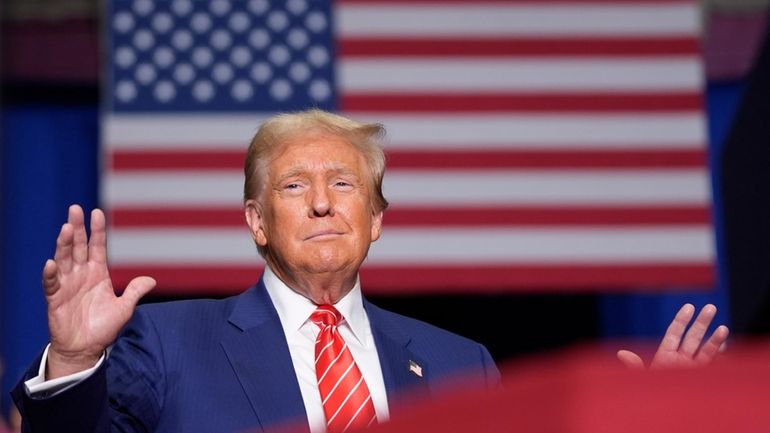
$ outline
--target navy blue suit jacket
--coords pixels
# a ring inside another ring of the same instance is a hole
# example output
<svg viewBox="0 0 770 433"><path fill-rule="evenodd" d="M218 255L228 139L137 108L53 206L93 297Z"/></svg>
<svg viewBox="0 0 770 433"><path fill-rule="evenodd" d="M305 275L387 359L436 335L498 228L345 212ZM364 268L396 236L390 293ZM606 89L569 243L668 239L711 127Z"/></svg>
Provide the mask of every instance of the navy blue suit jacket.
<svg viewBox="0 0 770 433"><path fill-rule="evenodd" d="M25 420L25 432L121 432L194 433L260 431L295 423L302 430L308 431L305 409L279 317L261 281L243 294L222 300L193 300L140 306L114 346L106 362L93 376L61 394L41 399L28 398L21 383L12 392ZM383 310L364 300L378 352L392 416L398 416L399 402L412 391L436 394L453 378L464 376L484 386L495 386L499 381L499 373L487 350L477 343L425 323ZM409 370L410 361L422 367L422 378ZM37 375L39 360L29 370L24 381Z"/></svg>

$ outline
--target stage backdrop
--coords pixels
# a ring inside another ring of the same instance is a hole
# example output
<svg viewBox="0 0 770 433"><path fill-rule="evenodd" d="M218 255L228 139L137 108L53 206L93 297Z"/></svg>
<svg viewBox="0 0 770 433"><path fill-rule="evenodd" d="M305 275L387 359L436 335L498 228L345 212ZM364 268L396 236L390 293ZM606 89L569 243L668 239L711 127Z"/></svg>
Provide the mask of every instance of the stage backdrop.
<svg viewBox="0 0 770 433"><path fill-rule="evenodd" d="M109 212L111 269L119 287L139 273L155 276L161 293L239 291L257 279L260 261L244 223L241 209L242 169L245 150L260 121L273 112L318 107L385 124L390 134L385 144L389 162L384 191L393 206L386 212L383 238L374 245L361 275L368 292L561 290L708 287L714 284L715 253L703 107L703 71L699 52L700 12L697 2L683 0L594 2L585 0L555 2L348 0L331 3L300 0L266 1L114 0L108 4L105 53L107 77L102 119L103 169L102 202Z"/></svg>

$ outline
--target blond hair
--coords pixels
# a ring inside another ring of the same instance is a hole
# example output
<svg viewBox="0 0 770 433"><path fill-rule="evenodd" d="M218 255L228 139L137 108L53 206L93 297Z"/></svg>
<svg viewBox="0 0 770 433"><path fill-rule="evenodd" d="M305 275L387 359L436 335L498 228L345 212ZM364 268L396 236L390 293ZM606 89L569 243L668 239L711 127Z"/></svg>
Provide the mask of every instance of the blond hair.
<svg viewBox="0 0 770 433"><path fill-rule="evenodd" d="M285 144L298 137L316 134L329 134L342 138L361 152L365 159L371 176L370 182L372 209L376 212L384 211L389 205L382 192L382 185L385 168L385 155L378 143L385 134L384 126L377 123L363 123L318 109L311 109L303 111L275 115L262 124L249 145L244 168L244 202L250 199L259 199L265 185L269 160L280 151Z"/></svg>

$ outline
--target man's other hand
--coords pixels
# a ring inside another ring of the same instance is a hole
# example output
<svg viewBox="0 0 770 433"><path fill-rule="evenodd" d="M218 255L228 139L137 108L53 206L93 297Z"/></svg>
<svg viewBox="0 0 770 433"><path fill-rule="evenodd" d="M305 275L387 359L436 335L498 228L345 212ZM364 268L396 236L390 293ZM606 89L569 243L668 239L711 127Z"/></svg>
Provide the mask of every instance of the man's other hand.
<svg viewBox="0 0 770 433"><path fill-rule="evenodd" d="M708 328L715 316L717 311L716 307L711 304L705 305L692 325L688 328L695 312L695 306L686 303L678 312L668 328L657 350L649 367L655 369L690 367L708 364L719 354L729 335L729 329L723 325L719 326L705 342L703 342ZM630 368L643 369L645 365L641 357L635 353L627 350L619 350L617 354L618 359Z"/></svg>

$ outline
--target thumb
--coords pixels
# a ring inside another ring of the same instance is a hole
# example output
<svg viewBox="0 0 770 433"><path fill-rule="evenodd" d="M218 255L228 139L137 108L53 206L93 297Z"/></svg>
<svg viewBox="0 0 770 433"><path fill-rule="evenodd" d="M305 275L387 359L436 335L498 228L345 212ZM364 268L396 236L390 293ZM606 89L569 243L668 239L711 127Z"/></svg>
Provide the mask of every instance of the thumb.
<svg viewBox="0 0 770 433"><path fill-rule="evenodd" d="M156 280L147 276L140 276L131 280L121 296L121 299L127 307L129 307L133 310L141 298L156 286Z"/></svg>
<svg viewBox="0 0 770 433"><path fill-rule="evenodd" d="M616 355L619 360L628 368L634 370L643 370L645 367L644 363L640 356L633 352L626 350L619 350Z"/></svg>

